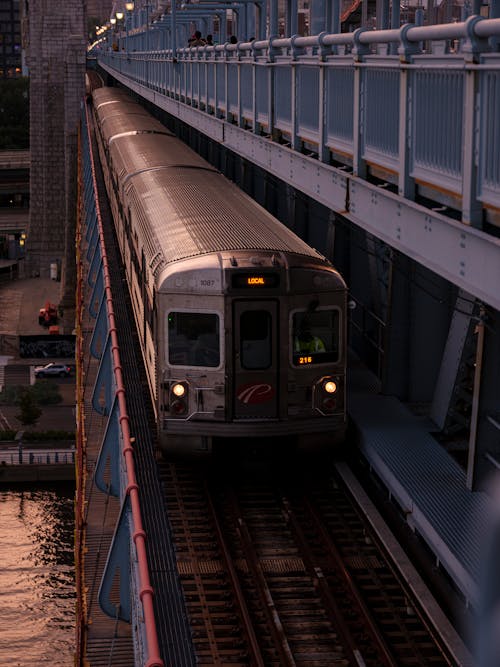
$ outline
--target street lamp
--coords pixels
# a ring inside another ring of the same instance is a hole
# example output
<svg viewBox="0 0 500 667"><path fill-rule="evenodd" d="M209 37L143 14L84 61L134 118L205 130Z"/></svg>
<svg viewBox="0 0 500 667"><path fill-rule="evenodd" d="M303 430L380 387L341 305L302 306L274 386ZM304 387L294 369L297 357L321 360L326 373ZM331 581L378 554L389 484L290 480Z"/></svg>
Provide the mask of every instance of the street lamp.
<svg viewBox="0 0 500 667"><path fill-rule="evenodd" d="M112 17L111 19L110 17L110 22L112 29L112 48L113 52L118 50L118 46L116 42L116 34L115 32L116 18Z"/></svg>
<svg viewBox="0 0 500 667"><path fill-rule="evenodd" d="M134 2L127 2L125 3L126 15L126 47L127 57L129 53L129 31L130 25L131 13L134 9Z"/></svg>
<svg viewBox="0 0 500 667"><path fill-rule="evenodd" d="M118 51L123 50L123 45L122 43L123 39L123 25L120 23L122 22L124 17L124 13L121 11L117 11L115 14L117 22L118 36ZM121 50L120 48L121 45Z"/></svg>

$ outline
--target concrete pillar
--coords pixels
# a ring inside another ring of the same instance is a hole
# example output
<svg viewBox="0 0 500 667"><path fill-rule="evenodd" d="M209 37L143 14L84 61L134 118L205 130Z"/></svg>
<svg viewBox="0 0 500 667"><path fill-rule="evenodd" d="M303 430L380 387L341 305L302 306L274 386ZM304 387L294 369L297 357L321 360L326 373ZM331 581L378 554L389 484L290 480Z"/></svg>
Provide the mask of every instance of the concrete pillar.
<svg viewBox="0 0 500 667"><path fill-rule="evenodd" d="M74 256L76 205L77 131L84 90L85 58L86 52L84 3L77 0L68 0L64 3L55 3L48 0L30 0L28 19L29 31L28 62L30 77L30 138L31 160L30 185L30 222L26 251L26 274L50 277L50 263L57 261L62 265L62 295L68 307L74 300Z"/></svg>

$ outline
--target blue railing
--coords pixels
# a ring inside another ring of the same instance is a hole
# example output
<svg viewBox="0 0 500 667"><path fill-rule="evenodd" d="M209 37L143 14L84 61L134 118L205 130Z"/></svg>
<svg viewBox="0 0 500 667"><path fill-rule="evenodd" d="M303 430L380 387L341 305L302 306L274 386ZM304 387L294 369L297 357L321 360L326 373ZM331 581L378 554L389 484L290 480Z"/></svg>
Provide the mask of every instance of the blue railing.
<svg viewBox="0 0 500 667"><path fill-rule="evenodd" d="M401 29L376 31L360 29L352 33L326 34L310 37L272 38L259 41L178 49L174 59L172 50L129 52L97 51L98 61L141 86L261 136L271 138L329 164L340 166L363 178L372 173L395 185L399 194L410 200L431 189L435 196L460 212L462 221L480 227L486 219L500 225L500 53L492 51L500 34L500 19L484 19L473 15L466 22L423 27L405 25Z"/></svg>
<svg viewBox="0 0 500 667"><path fill-rule="evenodd" d="M32 449L21 446L14 446L0 450L0 465L48 465L75 464L75 452L74 448L46 449Z"/></svg>

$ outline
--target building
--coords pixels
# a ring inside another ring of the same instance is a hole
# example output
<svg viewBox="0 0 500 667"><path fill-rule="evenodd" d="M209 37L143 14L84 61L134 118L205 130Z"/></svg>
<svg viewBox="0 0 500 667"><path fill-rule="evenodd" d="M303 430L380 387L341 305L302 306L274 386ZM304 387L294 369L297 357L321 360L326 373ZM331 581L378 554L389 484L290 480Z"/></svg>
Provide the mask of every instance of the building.
<svg viewBox="0 0 500 667"><path fill-rule="evenodd" d="M11 150L7 151L0 151L0 275L6 266L24 257L24 245L29 223L29 180L30 154L28 150Z"/></svg>
<svg viewBox="0 0 500 667"><path fill-rule="evenodd" d="M21 35L20 6L19 0L0 0L0 78L13 78L22 76L22 58Z"/></svg>

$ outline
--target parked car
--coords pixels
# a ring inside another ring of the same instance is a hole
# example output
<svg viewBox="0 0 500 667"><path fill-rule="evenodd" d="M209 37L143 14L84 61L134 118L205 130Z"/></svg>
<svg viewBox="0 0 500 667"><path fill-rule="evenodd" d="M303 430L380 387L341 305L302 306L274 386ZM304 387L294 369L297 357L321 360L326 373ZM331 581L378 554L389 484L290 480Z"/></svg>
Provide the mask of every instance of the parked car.
<svg viewBox="0 0 500 667"><path fill-rule="evenodd" d="M52 376L66 377L70 376L72 372L72 368L64 364L50 363L44 366L35 366L34 371L35 377L40 378Z"/></svg>

